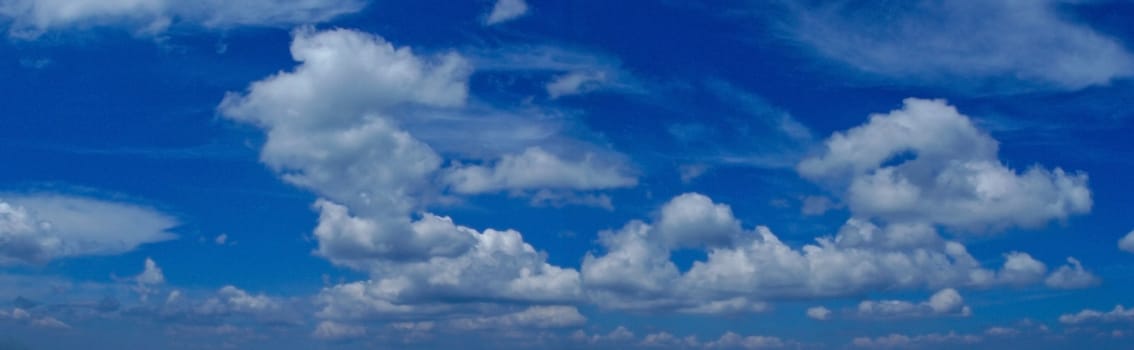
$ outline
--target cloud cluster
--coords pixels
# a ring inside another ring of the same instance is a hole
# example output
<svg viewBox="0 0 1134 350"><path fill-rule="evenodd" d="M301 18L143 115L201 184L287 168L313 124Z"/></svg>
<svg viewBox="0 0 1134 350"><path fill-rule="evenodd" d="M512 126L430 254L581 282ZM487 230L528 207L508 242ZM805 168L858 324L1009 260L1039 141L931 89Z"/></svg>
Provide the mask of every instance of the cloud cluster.
<svg viewBox="0 0 1134 350"><path fill-rule="evenodd" d="M308 0L294 1L264 0L242 1L238 3L216 0L194 1L190 2L154 0L81 0L13 0L0 3L0 20L9 24L8 32L13 37L34 38L48 31L105 26L118 26L128 28L142 34L154 34L163 32L172 25L183 23L206 28L226 28L240 26L272 26L281 27L322 22L341 15L359 11L367 4L362 0Z"/></svg>
<svg viewBox="0 0 1134 350"><path fill-rule="evenodd" d="M260 159L289 182L316 192L321 198L313 206L320 214L314 237L318 243L316 253L334 263L371 274L371 279L328 287L318 295L319 317L331 321L403 318L418 318L463 307L488 307L504 313L508 307L495 307L493 303L555 304L578 301L582 294L577 270L548 265L546 255L525 242L521 234L513 230L477 230L454 223L452 219L424 211L430 205L442 200L447 190L459 195L504 191L550 190L568 193L631 186L637 182L628 169L608 154L584 147L558 153L565 148L541 143L548 138L527 138L522 120L512 126L513 133L474 134L467 144L528 143L525 147L489 148L481 165L460 161L460 153L439 152L431 146L435 138L418 139L415 135L433 135L467 123L500 121L495 114L470 115L480 110L467 106L470 62L456 53L420 56L408 48L395 46L376 36L349 30L316 31L306 27L295 32L291 52L299 66L253 83L246 93L229 93L218 109L227 117L262 127L268 135ZM329 337L358 333L328 322L319 334ZM443 159L452 157L454 161L445 166Z"/></svg>
<svg viewBox="0 0 1134 350"><path fill-rule="evenodd" d="M172 217L149 208L131 204L82 197L51 194L35 194L31 195L0 195L0 265L25 264L42 264L56 259L80 256L121 254L132 250L140 245L168 240L177 237L168 231L179 223Z"/></svg>
<svg viewBox="0 0 1134 350"><path fill-rule="evenodd" d="M853 339L851 344L855 347L877 349L888 349L895 348L899 349L923 347L926 346L945 346L956 347L971 346L984 340L981 336L966 334L959 334L955 332L947 333L933 333L920 335L910 336L899 334L892 334L873 338L869 337L860 337Z"/></svg>
<svg viewBox="0 0 1134 350"><path fill-rule="evenodd" d="M857 315L864 317L918 317L942 315L954 315L967 316L971 315L971 308L964 304L963 298L955 289L947 288L934 293L928 300L916 304L907 301L897 300L864 301L859 304L857 310Z"/></svg>
<svg viewBox="0 0 1134 350"><path fill-rule="evenodd" d="M731 312L760 311L761 301L850 295L870 290L931 289L1036 284L1044 279L1048 267L1025 253L1013 252L1006 254L1003 265L995 270L982 266L962 244L941 238L932 227L922 224L896 224L880 227L866 221L850 218L834 237L819 237L814 243L795 248L784 243L766 227L744 230L727 205L715 203L703 195L691 193L675 197L663 207L656 222L632 221L619 230L600 233L599 241L606 252L586 255L581 269L582 281L591 300L607 308ZM962 313L959 294L953 289L945 289L924 305L937 312ZM670 257L673 251L683 248L704 249L707 260L694 262L687 271L680 271ZM910 303L911 311L920 308Z"/></svg>
<svg viewBox="0 0 1134 350"><path fill-rule="evenodd" d="M1059 317L1059 321L1064 324L1069 324L1071 325L1089 323L1124 322L1134 321L1134 309L1126 309L1121 305L1117 305L1110 311L1099 311L1091 309L1086 309L1074 314L1064 314Z"/></svg>
<svg viewBox="0 0 1134 350"><path fill-rule="evenodd" d="M796 169L805 177L828 185L844 196L844 201L855 216L880 219L889 222L923 222L972 231L996 230L1014 226L1037 227L1051 220L1060 220L1090 211L1092 202L1086 174L1066 172L1058 167L1051 171L1036 165L1021 173L1004 165L997 157L998 145L988 134L976 128L970 119L943 100L905 99L902 108L889 113L872 115L866 124L832 135L825 142L821 152L800 162Z"/></svg>

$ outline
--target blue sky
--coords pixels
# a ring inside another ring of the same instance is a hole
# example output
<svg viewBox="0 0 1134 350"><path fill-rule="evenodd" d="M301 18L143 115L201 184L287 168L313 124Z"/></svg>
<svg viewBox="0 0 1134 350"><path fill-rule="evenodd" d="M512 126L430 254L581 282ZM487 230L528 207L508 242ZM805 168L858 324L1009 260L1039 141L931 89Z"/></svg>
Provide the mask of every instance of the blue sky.
<svg viewBox="0 0 1134 350"><path fill-rule="evenodd" d="M0 2L0 165L0 348L191 349L427 349L461 347L492 349L1031 348L1123 348L1134 339L1134 225L1129 216L1134 87L1134 4L1121 0L1000 2L728 1L706 5L673 1L643 2L274 0L177 2L150 0L10 0Z"/></svg>

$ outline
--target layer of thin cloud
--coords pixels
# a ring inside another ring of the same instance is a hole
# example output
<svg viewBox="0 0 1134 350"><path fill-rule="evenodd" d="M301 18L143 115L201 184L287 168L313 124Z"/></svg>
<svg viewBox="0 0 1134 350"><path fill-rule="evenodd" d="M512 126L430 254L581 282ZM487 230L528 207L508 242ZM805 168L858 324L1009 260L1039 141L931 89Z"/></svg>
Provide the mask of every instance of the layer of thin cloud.
<svg viewBox="0 0 1134 350"><path fill-rule="evenodd" d="M1116 305L1111 311L1099 311L1091 309L1086 309L1074 314L1064 314L1059 317L1059 321L1064 324L1074 325L1078 324L1093 323L1128 322L1134 321L1134 309L1127 309L1121 305Z"/></svg>
<svg viewBox="0 0 1134 350"><path fill-rule="evenodd" d="M282 27L323 22L342 15L360 11L367 3L362 0L306 0L298 1L258 0L234 2L217 0L190 1L136 0L99 0L95 1L51 0L13 0L0 3L0 21L9 22L8 32L10 36L31 39L51 31L108 26L113 27L123 27L139 34L150 35L161 33L174 24L187 24L208 28L227 28L243 26L263 26Z"/></svg>
<svg viewBox="0 0 1134 350"><path fill-rule="evenodd" d="M35 194L31 195L0 195L0 265L23 264L42 264L52 260L71 257L97 255L115 255L131 251L141 245L169 240L177 237L168 231L179 224L176 219L153 209L132 204L74 196L54 194Z"/></svg>
<svg viewBox="0 0 1134 350"><path fill-rule="evenodd" d="M971 346L983 342L984 338L978 335L964 334L959 334L955 332L947 333L934 333L910 336L901 334L892 334L873 338L867 337L859 337L852 340L851 345L861 348L880 349L887 349L896 348L900 349L921 347L928 346Z"/></svg>
<svg viewBox="0 0 1134 350"><path fill-rule="evenodd" d="M790 37L811 47L822 56L848 65L858 70L900 81L945 86L972 91L1036 89L1059 89L1074 90L1094 85L1104 85L1114 80L1130 77L1134 72L1134 58L1120 42L1073 20L1059 10L1066 2L1055 0L1014 2L960 1L938 2L885 2L869 5L847 1L826 2L815 6L793 4L788 6L793 17L785 28Z"/></svg>

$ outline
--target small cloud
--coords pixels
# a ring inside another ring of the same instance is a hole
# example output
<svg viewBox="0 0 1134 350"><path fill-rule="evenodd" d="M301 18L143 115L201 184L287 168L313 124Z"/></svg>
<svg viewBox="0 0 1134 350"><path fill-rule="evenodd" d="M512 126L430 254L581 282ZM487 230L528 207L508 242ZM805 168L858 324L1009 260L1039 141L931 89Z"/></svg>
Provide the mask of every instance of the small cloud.
<svg viewBox="0 0 1134 350"><path fill-rule="evenodd" d="M18 61L22 67L32 69L42 69L52 64L53 60L46 58L22 58Z"/></svg>
<svg viewBox="0 0 1134 350"><path fill-rule="evenodd" d="M67 324L54 318L50 317L43 317L32 322L32 325L37 327L57 329L70 329L71 327Z"/></svg>
<svg viewBox="0 0 1134 350"><path fill-rule="evenodd" d="M806 310L806 315L810 318L818 320L829 320L832 313L831 310L825 307L821 306L811 307Z"/></svg>
<svg viewBox="0 0 1134 350"><path fill-rule="evenodd" d="M1120 250L1131 253L1134 253L1134 229L1118 241L1118 246Z"/></svg>
<svg viewBox="0 0 1134 350"><path fill-rule="evenodd" d="M682 182L687 184L706 173L708 169L707 165L701 164L687 164L679 166L679 171L680 177Z"/></svg>
<svg viewBox="0 0 1134 350"><path fill-rule="evenodd" d="M563 96L577 95L586 93L597 90L603 87L609 79L606 72L600 71L575 71L557 77L546 85L546 89L548 94L551 99L556 99Z"/></svg>
<svg viewBox="0 0 1134 350"><path fill-rule="evenodd" d="M487 25L492 25L516 19L526 14L528 10L528 6L524 0L498 0L495 4L485 23Z"/></svg>
<svg viewBox="0 0 1134 350"><path fill-rule="evenodd" d="M214 242L218 245L225 245L228 239L228 238L227 234L223 233L215 237Z"/></svg>
<svg viewBox="0 0 1134 350"><path fill-rule="evenodd" d="M817 216L822 215L829 211L838 207L830 198L823 196L806 196L802 202L801 211L803 215L812 216Z"/></svg>

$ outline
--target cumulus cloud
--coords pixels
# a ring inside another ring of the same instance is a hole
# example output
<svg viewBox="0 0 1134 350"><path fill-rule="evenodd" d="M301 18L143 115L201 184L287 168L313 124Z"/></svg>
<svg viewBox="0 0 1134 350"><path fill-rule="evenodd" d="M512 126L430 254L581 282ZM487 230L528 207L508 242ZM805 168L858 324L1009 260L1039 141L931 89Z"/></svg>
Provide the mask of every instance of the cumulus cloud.
<svg viewBox="0 0 1134 350"><path fill-rule="evenodd" d="M714 203L702 194L684 194L676 197L664 206L659 217L652 224L635 220L618 230L601 232L599 242L605 249L604 254L588 253L581 268L582 281L591 300L607 308L658 310L712 310L707 306L741 302L755 303L772 300L840 296L880 289L940 289L952 286L981 287L1034 284L1043 281L1046 266L1025 253L1013 252L1006 255L1004 264L996 270L983 267L962 244L942 239L932 227L924 224L896 224L880 227L866 221L850 218L834 237L819 237L814 243L795 248L784 243L766 227L761 226L751 230L742 229L727 206ZM708 254L705 260L695 261L687 271L680 272L669 256L677 247L700 247ZM948 302L961 302L956 290L948 289L924 305L929 309L949 313L964 313Z"/></svg>
<svg viewBox="0 0 1134 350"><path fill-rule="evenodd" d="M1101 283L1100 279L1089 271L1085 270L1079 260L1072 257L1067 257L1068 264L1060 267L1054 271L1045 279L1045 283L1048 287L1060 289L1081 289L1095 286Z"/></svg>
<svg viewBox="0 0 1134 350"><path fill-rule="evenodd" d="M528 6L525 0L497 0L485 21L485 25L492 25L516 19L522 16L528 12Z"/></svg>
<svg viewBox="0 0 1134 350"><path fill-rule="evenodd" d="M1021 173L1004 165L997 157L998 143L944 100L905 99L902 108L889 113L872 115L866 124L832 135L825 142L821 152L800 162L796 168L804 177L826 184L840 192L852 213L859 217L876 218L889 222L926 222L971 231L996 230L1014 226L1038 227L1052 220L1063 220L1072 215L1089 212L1092 205L1091 193L1087 186L1087 174L1069 173L1059 168L1049 170L1036 165Z"/></svg>
<svg viewBox="0 0 1134 350"><path fill-rule="evenodd" d="M886 2L871 4L847 1L827 2L815 6L801 5L789 6L793 15L786 29L795 39L810 46L821 55L865 72L893 79L916 83L944 84L967 90L1017 90L1023 88L1078 89L1094 85L1104 85L1114 80L1129 77L1134 73L1134 58L1120 42L1079 23L1059 10L1069 2L1053 0L1016 2L956 1L942 2Z"/></svg>
<svg viewBox="0 0 1134 350"><path fill-rule="evenodd" d="M80 256L121 254L130 251L143 244L158 242L176 238L168 230L179 224L176 220L155 210L137 205L81 197L52 194L35 194L31 195L0 195L0 265L23 264L42 264L56 259Z"/></svg>
<svg viewBox="0 0 1134 350"><path fill-rule="evenodd" d="M1127 252L1134 253L1134 231L1132 231L1126 235L1118 241L1118 246L1120 250Z"/></svg>
<svg viewBox="0 0 1134 350"><path fill-rule="evenodd" d="M971 315L971 309L964 303L963 298L955 289L947 288L934 293L928 300L916 304L911 302L899 300L864 301L859 304L857 310L857 315L864 317L921 317L943 315L954 315L967 316Z"/></svg>
<svg viewBox="0 0 1134 350"><path fill-rule="evenodd" d="M1091 309L1085 309L1077 313L1060 315L1059 319L1060 323L1073 325L1077 324L1092 323L1130 322L1134 320L1134 309L1127 309L1120 305L1116 305L1114 309L1104 312Z"/></svg>
<svg viewBox="0 0 1134 350"><path fill-rule="evenodd" d="M48 31L106 26L119 26L144 34L152 34L163 32L172 25L185 24L207 28L228 28L240 26L260 26L283 27L301 24L322 22L341 15L356 12L365 7L365 0L308 0L296 1L262 0L243 1L238 3L216 0L195 1L191 2L154 0L102 0L98 1L50 0L11 0L0 4L0 19L10 23L9 34L15 37L34 38Z"/></svg>
<svg viewBox="0 0 1134 350"><path fill-rule="evenodd" d="M136 284L134 290L139 294L142 301L145 302L150 294L156 293L155 287L165 283L165 277L160 267L151 258L147 258L144 263L144 268L142 272L133 278Z"/></svg>
<svg viewBox="0 0 1134 350"><path fill-rule="evenodd" d="M831 310L825 307L821 306L817 306L806 309L806 315L810 318L818 320L825 320L829 319L832 312Z"/></svg>
<svg viewBox="0 0 1134 350"><path fill-rule="evenodd" d="M476 130L476 118L460 114L475 111L466 105L471 64L459 54L416 55L410 48L397 47L374 35L343 29L323 31L304 28L295 31L291 51L299 66L253 83L245 93L229 93L218 109L227 117L262 127L268 135L260 159L289 182L316 192L321 198L313 205L320 215L314 236L318 244L316 253L334 263L371 274L371 279L327 287L316 297L322 319L339 322L379 318L421 318L481 303L515 303L560 304L579 300L582 294L577 270L549 265L545 254L528 244L517 230L472 229L424 210L448 189L460 194L506 191L546 190L563 191L590 190L633 185L637 180L620 172L625 168L589 146L572 148L584 152L572 154L555 145L547 149L537 142L524 147L494 148L484 165L467 165L456 158L449 168L442 168L443 159L453 154L439 153L431 144L415 136L466 126ZM466 144L493 143L495 134L473 134ZM488 114L483 121L502 120ZM514 124L525 134L523 121Z"/></svg>

